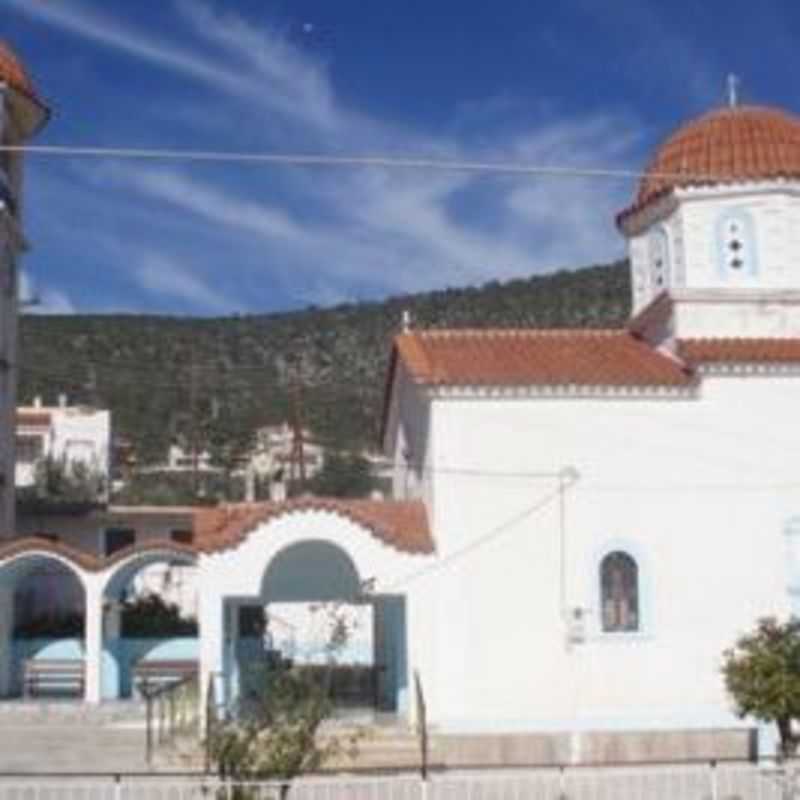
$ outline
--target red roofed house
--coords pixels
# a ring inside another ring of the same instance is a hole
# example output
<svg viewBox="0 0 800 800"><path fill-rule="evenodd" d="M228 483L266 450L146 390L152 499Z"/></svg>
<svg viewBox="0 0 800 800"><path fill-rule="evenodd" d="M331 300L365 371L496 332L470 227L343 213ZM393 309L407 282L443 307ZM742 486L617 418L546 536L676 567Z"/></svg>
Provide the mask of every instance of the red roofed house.
<svg viewBox="0 0 800 800"><path fill-rule="evenodd" d="M228 709L243 695L248 664L265 648L243 649L249 623L243 610L296 602L343 603L370 610L369 664L375 704L404 723L414 719L413 676L418 674L431 727L442 734L525 734L514 759L542 762L741 757L751 754L755 722L736 719L720 675L721 653L762 616L797 611L800 594L800 497L796 463L800 440L800 118L777 110L731 105L683 126L658 149L631 205L616 220L628 242L633 282L633 316L623 330L405 330L394 341L383 416L383 445L394 466L394 500L350 501L315 498L204 509L174 509L174 519L140 532L129 527L104 549L86 523L68 543L31 535L0 546L0 694L19 688L20 666L11 644L15 582L43 563L57 563L74 576L84 596L85 624L74 655L83 670L85 699L94 703L120 694L122 657L117 603L138 571L164 560L197 567L199 636L195 644L201 682ZM26 121L39 106L17 63L0 49L0 71L11 113ZM491 758L481 739L461 739L461 753L477 741L474 761ZM131 520L153 510L127 509Z"/></svg>

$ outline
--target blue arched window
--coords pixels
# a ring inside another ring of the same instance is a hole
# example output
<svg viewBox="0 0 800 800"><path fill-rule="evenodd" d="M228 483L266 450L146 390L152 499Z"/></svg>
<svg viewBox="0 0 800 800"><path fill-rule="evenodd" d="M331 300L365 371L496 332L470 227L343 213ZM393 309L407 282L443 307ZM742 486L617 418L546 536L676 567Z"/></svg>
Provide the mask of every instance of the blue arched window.
<svg viewBox="0 0 800 800"><path fill-rule="evenodd" d="M639 570L635 559L628 553L618 550L607 554L600 563L600 579L601 621L603 632L635 632L640 630Z"/></svg>
<svg viewBox="0 0 800 800"><path fill-rule="evenodd" d="M659 228L651 233L649 237L649 259L652 285L654 293L658 294L669 286L671 268L668 236L665 230Z"/></svg>
<svg viewBox="0 0 800 800"><path fill-rule="evenodd" d="M757 274L757 254L753 219L750 213L744 209L733 209L725 212L720 216L717 222L716 238L718 267L722 277L730 279Z"/></svg>

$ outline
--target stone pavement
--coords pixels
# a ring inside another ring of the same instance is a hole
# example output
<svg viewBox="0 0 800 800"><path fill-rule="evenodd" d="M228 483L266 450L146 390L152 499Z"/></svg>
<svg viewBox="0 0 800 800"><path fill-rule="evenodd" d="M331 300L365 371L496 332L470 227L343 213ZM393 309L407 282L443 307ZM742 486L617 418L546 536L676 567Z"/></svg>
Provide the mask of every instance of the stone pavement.
<svg viewBox="0 0 800 800"><path fill-rule="evenodd" d="M49 772L139 772L147 769L144 750L145 733L143 729L119 728L84 724L58 725L8 724L8 720L2 719L0 723L0 774L12 772L36 773Z"/></svg>
<svg viewBox="0 0 800 800"><path fill-rule="evenodd" d="M34 702L12 701L0 703L0 774L12 772L29 773L58 772L136 772L146 770L145 746L144 708L134 703L112 703L93 708L82 703L62 702Z"/></svg>

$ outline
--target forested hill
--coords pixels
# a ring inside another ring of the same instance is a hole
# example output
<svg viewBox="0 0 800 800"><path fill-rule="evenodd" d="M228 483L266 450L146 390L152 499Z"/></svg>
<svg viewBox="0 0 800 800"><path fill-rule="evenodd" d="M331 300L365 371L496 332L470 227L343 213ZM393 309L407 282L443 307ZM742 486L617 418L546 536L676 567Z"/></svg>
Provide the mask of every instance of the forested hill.
<svg viewBox="0 0 800 800"><path fill-rule="evenodd" d="M621 325L629 310L629 277L624 262L531 278L392 298L382 303L359 303L287 313L209 319L122 315L24 316L21 321L20 352L20 402L28 402L37 394L52 403L62 391L74 402L85 402L112 409L115 434L133 441L140 463L164 458L169 436L187 433L193 415L201 435L212 444L237 446L256 427L287 418L291 385L300 385L303 419L321 440L346 448L374 445L391 337L398 329L403 309L409 309L416 327L592 327Z"/></svg>

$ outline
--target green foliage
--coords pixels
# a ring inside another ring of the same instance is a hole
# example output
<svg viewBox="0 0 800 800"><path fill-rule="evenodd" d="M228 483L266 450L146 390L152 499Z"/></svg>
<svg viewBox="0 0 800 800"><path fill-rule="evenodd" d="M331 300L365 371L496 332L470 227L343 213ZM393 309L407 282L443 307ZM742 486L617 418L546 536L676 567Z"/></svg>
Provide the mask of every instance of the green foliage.
<svg viewBox="0 0 800 800"><path fill-rule="evenodd" d="M40 616L17 625L14 630L14 638L29 639L43 638L47 639L70 638L82 637L84 632L84 618L82 612L63 614L58 616L46 615Z"/></svg>
<svg viewBox="0 0 800 800"><path fill-rule="evenodd" d="M341 454L333 452L326 454L323 469L307 482L307 490L316 495L327 497L367 497L375 487L369 462L357 454Z"/></svg>
<svg viewBox="0 0 800 800"><path fill-rule="evenodd" d="M168 439L190 434L192 356L200 367L195 370L195 420L203 447L208 447L222 467L234 460L240 439L262 425L280 423L289 417L289 397L293 374L300 376L303 387L304 422L324 444L355 450L375 444L392 335L398 331L402 311L407 308L418 327L561 327L619 326L629 312L629 283L627 265L621 263L472 288L454 289L392 298L382 303L345 304L333 308L221 319L202 319L115 315L22 316L20 330L21 363L36 367L20 371L20 401L30 401L37 394L47 400L66 388L73 402L89 402L112 409L115 433L133 442L139 465L164 461Z"/></svg>
<svg viewBox="0 0 800 800"><path fill-rule="evenodd" d="M121 633L124 638L160 638L186 636L196 636L198 632L197 620L181 617L178 606L166 602L157 594L148 594L122 604L121 619Z"/></svg>
<svg viewBox="0 0 800 800"><path fill-rule="evenodd" d="M90 505L100 503L105 489L105 479L99 472L92 470L84 461L75 461L68 464L62 459L55 459L49 456L40 460L36 465L34 486L17 490L17 499L21 506L53 506Z"/></svg>
<svg viewBox="0 0 800 800"><path fill-rule="evenodd" d="M191 472L172 473L162 472L141 472L133 475L123 488L114 495L113 500L118 505L129 505L179 506L188 505L211 505L221 501L240 501L244 495L243 480L224 474L207 473L198 473L196 492Z"/></svg>
<svg viewBox="0 0 800 800"><path fill-rule="evenodd" d="M764 618L759 621L754 631L740 637L734 647L724 652L723 672L727 689L735 701L738 715L751 715L763 721L775 722L779 731L783 756L790 756L796 752L798 741L792 730L792 720L800 720L800 620L793 618L783 624L774 618Z"/></svg>
<svg viewBox="0 0 800 800"><path fill-rule="evenodd" d="M335 670L336 659L349 640L350 630L337 605L322 604L315 610L326 614L332 628L326 649L326 665L293 665L289 660L271 657L264 666L252 666L247 683L256 687L254 694L242 699L237 719L225 722L211 720L208 731L208 750L217 767L220 777L241 781L254 780L277 780L283 782L282 796L288 796L289 782L298 775L318 770L327 760L340 752L343 742L332 735L322 739L319 735L319 727L332 712L331 681ZM263 631L266 618L261 608L250 617L255 629ZM349 753L353 756L359 735L351 735L347 741ZM247 790L240 787L238 796L233 800L250 800Z"/></svg>
<svg viewBox="0 0 800 800"><path fill-rule="evenodd" d="M263 692L254 704L250 702L247 715L236 722L216 726L211 734L210 749L219 771L220 776L237 780L290 780L300 774L318 769L333 747L332 742L320 745L317 734L320 725L331 711L324 684L314 679L311 672L298 667L277 667L264 672Z"/></svg>

